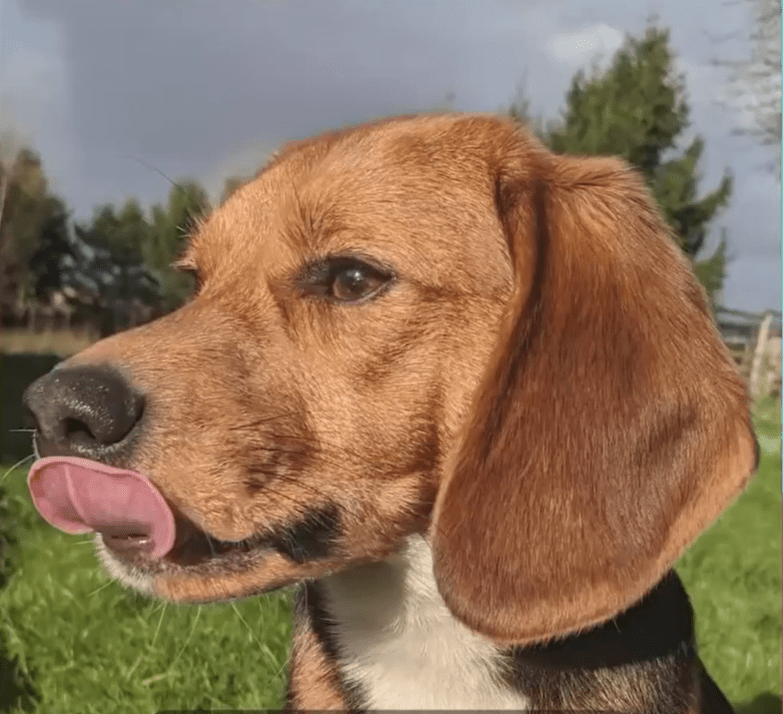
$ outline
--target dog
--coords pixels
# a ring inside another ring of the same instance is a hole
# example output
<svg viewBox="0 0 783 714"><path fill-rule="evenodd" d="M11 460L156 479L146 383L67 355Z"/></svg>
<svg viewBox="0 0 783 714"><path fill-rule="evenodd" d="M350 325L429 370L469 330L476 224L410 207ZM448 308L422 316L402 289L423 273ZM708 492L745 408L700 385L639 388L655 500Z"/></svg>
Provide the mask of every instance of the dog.
<svg viewBox="0 0 783 714"><path fill-rule="evenodd" d="M244 598L298 583L286 710L454 709L633 712L659 714L732 711L697 656L691 605L672 564L743 490L759 461L745 386L714 325L707 300L638 175L618 158L556 156L512 120L491 115L446 114L391 118L290 144L198 226L178 266L196 276L195 296L180 309L151 323L101 340L31 384L24 398L36 421L36 462L28 479L35 504L47 521L68 532L94 532L102 561L116 579L145 593L178 602L204 603Z"/></svg>

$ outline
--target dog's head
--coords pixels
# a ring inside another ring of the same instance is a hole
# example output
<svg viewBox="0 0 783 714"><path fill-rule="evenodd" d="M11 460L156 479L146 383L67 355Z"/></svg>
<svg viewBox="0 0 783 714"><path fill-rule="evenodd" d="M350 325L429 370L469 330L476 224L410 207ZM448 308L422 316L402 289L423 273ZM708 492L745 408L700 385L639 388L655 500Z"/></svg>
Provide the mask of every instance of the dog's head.
<svg viewBox="0 0 783 714"><path fill-rule="evenodd" d="M84 477L38 485L38 499L99 531L105 560L115 577L145 590L179 601L210 601L245 596L391 555L411 533L429 533L439 590L456 617L501 642L523 642L565 634L609 618L641 598L744 486L756 460L745 389L712 323L702 290L666 230L639 178L618 160L556 157L511 122L490 116L449 115L385 121L291 145L200 225L181 264L198 276L197 295L178 311L146 326L100 341L34 384L25 397L38 422L37 444L42 455L78 456L134 474L77 463ZM155 510L168 540L162 548L150 532L131 533L144 508Z"/></svg>

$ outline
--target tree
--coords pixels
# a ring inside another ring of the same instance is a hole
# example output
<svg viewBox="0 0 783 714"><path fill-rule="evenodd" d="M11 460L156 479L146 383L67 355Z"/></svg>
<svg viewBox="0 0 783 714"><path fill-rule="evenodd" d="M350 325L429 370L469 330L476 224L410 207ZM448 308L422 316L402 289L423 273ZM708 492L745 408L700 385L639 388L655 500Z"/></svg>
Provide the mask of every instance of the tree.
<svg viewBox="0 0 783 714"><path fill-rule="evenodd" d="M507 110L508 115L518 123L524 126L542 141L546 142L546 130L544 120L539 116L534 116L533 113L532 103L527 90L527 69L525 69L522 78L517 87L514 99Z"/></svg>
<svg viewBox="0 0 783 714"><path fill-rule="evenodd" d="M99 252L89 260L96 261L93 269L98 270L98 262L105 267L100 270L117 273L118 279L99 287L102 303L137 298L146 304L153 298L149 283L152 276L159 285L159 294L155 296L156 307L165 311L178 307L192 291L192 278L174 269L172 265L182 252L189 232L195 227L197 220L210 207L206 191L195 181L173 183L166 205L153 205L148 218L136 198L130 198L119 208L107 203L95 209L92 220L88 224L74 226L78 244L84 242Z"/></svg>
<svg viewBox="0 0 783 714"><path fill-rule="evenodd" d="M185 180L172 186L166 206L155 205L152 209L151 230L152 239L147 243L144 257L145 263L158 271L162 278L164 304L169 309L176 307L193 291L193 281L191 276L175 270L172 265L181 254L184 249L189 235L195 228L199 219L210 210L208 195L203 187L195 181Z"/></svg>
<svg viewBox="0 0 783 714"><path fill-rule="evenodd" d="M30 261L38 249L43 232L64 223L68 217L68 211L63 200L50 192L47 179L39 156L28 148L6 150L7 144L0 143L0 265L0 306L4 319L12 319L11 315L20 311L33 295L36 277L30 266ZM10 143L8 135L4 135L1 140Z"/></svg>
<svg viewBox="0 0 783 714"><path fill-rule="evenodd" d="M714 63L728 70L728 95L723 103L747 111L752 120L752 126L735 130L740 134L749 134L758 138L763 145L770 146L773 153L770 163L780 178L781 118L781 0L734 0L726 4L747 6L752 13L753 27L749 35L751 52L749 56L741 59L718 60Z"/></svg>
<svg viewBox="0 0 783 714"><path fill-rule="evenodd" d="M92 220L89 224L79 226L80 231L92 246L108 250L116 262L126 265L140 262L146 250L145 246L150 238L151 228L137 199L130 197L119 210L109 203L95 208Z"/></svg>
<svg viewBox="0 0 783 714"><path fill-rule="evenodd" d="M145 246L149 239L151 228L139 203L134 197L126 201L118 215L118 230L115 237L115 244L114 255L123 262L134 263L140 262L145 251Z"/></svg>
<svg viewBox="0 0 783 714"><path fill-rule="evenodd" d="M589 74L579 70L573 79L566 98L566 110L561 118L546 125L539 123L539 135L557 153L621 156L643 175L682 249L692 261L702 250L711 224L720 209L727 205L732 189L732 177L727 171L716 189L699 198L698 185L701 179L697 168L704 150L704 140L696 135L684 149L678 148L688 124L689 111L683 79L675 71L668 30L651 24L640 38L629 37L604 71L594 64ZM696 272L712 297L716 295L725 277L726 250L725 238L710 257L694 264ZM510 113L520 119L529 119L529 106L522 97L511 106Z"/></svg>
<svg viewBox="0 0 783 714"><path fill-rule="evenodd" d="M35 297L41 302L45 302L52 293L62 289L63 262L71 261L75 262L76 256L70 243L68 233L68 223L69 217L64 210L52 211L48 219L42 223L37 248L30 258L29 265Z"/></svg>

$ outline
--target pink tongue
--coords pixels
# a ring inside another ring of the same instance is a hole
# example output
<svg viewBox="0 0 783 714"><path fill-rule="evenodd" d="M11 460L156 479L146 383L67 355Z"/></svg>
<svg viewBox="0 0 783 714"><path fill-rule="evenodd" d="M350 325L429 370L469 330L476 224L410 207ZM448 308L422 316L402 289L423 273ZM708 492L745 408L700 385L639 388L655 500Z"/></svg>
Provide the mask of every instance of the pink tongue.
<svg viewBox="0 0 783 714"><path fill-rule="evenodd" d="M173 514L160 493L147 478L137 473L108 466L90 460L72 457L46 457L32 464L28 477L28 484L35 507L47 522L66 533L81 534L95 531L116 537L141 536L148 538L152 545L148 558L159 559L173 548L175 537L175 527Z"/></svg>

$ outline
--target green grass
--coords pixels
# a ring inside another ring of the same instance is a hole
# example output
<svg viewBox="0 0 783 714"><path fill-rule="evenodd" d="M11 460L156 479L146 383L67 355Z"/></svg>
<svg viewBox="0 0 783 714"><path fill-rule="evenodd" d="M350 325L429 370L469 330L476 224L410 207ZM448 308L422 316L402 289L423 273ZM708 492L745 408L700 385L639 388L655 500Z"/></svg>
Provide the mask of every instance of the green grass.
<svg viewBox="0 0 783 714"><path fill-rule="evenodd" d="M151 602L108 581L99 569L89 541L60 533L45 525L33 511L26 489L23 467L6 477L0 497L0 533L12 522L15 541L4 553L7 582L0 581L0 712L27 711L46 713L141 713L172 709L258 709L279 707L290 633L290 603L287 595L257 598L232 606L182 607ZM780 712L781 670L781 555L780 414L767 407L756 425L766 447L758 476L737 503L692 547L677 567L693 599L702 656L710 672L732 701L757 714Z"/></svg>
<svg viewBox="0 0 783 714"><path fill-rule="evenodd" d="M5 670L0 677L0 711L28 711L69 714L150 713L166 709L267 709L280 707L290 633L290 604L288 595L265 596L230 605L188 607L152 602L113 583L100 571L89 539L64 535L41 523L30 502L22 470L11 473L4 482L6 493L0 523L13 513L15 543L11 547L10 577L0 592L0 664Z"/></svg>
<svg viewBox="0 0 783 714"><path fill-rule="evenodd" d="M781 675L781 492L780 411L769 404L762 404L756 411L756 430L763 450L759 471L742 497L724 513L717 523L694 544L677 566L691 597L697 617L697 635L703 659L709 671L733 703L768 702L768 707L750 711L780 711Z"/></svg>
<svg viewBox="0 0 783 714"><path fill-rule="evenodd" d="M4 328L2 335L2 352L6 354L51 354L66 357L77 353L97 341L98 335L93 331L85 329L71 329L67 328L53 329L47 329L40 332L36 332L26 328Z"/></svg>

